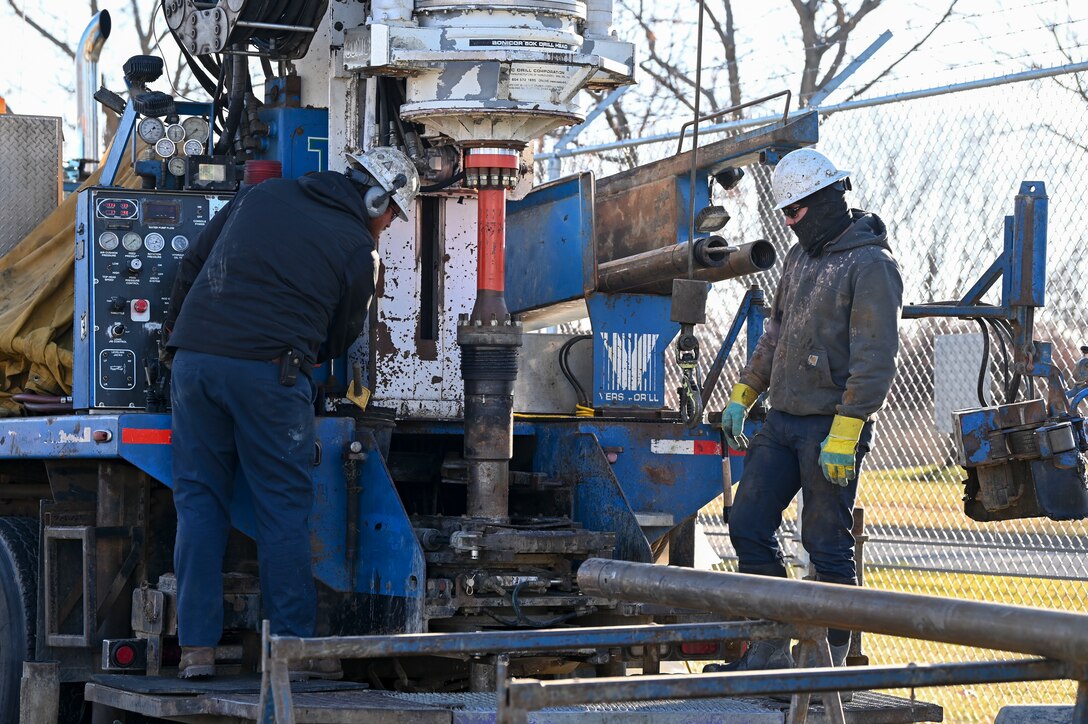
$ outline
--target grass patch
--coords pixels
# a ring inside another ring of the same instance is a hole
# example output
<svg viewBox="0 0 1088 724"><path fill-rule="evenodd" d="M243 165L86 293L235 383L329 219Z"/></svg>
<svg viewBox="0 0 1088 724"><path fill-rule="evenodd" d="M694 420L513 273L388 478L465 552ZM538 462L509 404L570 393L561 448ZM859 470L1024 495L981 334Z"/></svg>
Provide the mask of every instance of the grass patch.
<svg viewBox="0 0 1088 724"><path fill-rule="evenodd" d="M887 590L1082 612L1088 608L1088 582L1071 580L1058 581L1001 576L869 568L866 572L866 587ZM994 685L962 685L914 691L917 698L939 704L945 709L945 722L972 723L993 722L1001 707L1014 704L1074 704L1077 684L1070 681L1043 681L1039 682L1016 682ZM941 643L870 634L865 634L864 649L873 664L931 663L977 661L1023 658L1019 655ZM889 693L907 697L912 696L910 690L895 690Z"/></svg>
<svg viewBox="0 0 1088 724"><path fill-rule="evenodd" d="M964 514L962 501L964 470L958 466L933 465L914 467L863 471L859 486L857 505L864 508L866 524L868 528L911 527L952 530L1055 535L1060 536L1088 534L1088 525L1084 521L1058 522L1043 518L1030 518L990 523L975 522ZM701 510L701 515L721 517L723 497L718 496ZM796 506L789 506L784 513L784 518L791 521L796 518Z"/></svg>
<svg viewBox="0 0 1088 724"><path fill-rule="evenodd" d="M1088 580L1048 580L948 572L915 571L869 567L865 571L866 587L884 590L1081 612L1088 610ZM1001 707L1017 704L1053 704L1072 705L1076 697L1076 683L1071 681L1029 681L989 685L960 685L914 690L902 689L888 690L889 694L936 703L944 709L944 721L954 724L980 724L993 722ZM976 662L1025 658L1021 655L942 643L866 633L863 640L863 649L873 665L928 663ZM735 571L735 561L723 561L712 568L721 571Z"/></svg>

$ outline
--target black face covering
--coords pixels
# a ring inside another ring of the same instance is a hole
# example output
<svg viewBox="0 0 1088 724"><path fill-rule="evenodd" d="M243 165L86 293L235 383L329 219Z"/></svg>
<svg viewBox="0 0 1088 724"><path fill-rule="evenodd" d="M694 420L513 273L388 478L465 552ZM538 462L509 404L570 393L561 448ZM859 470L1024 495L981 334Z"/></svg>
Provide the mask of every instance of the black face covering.
<svg viewBox="0 0 1088 724"><path fill-rule="evenodd" d="M811 256L818 256L826 244L840 235L852 222L844 192L834 184L813 193L797 204L806 206L807 210L803 218L791 227L805 251Z"/></svg>

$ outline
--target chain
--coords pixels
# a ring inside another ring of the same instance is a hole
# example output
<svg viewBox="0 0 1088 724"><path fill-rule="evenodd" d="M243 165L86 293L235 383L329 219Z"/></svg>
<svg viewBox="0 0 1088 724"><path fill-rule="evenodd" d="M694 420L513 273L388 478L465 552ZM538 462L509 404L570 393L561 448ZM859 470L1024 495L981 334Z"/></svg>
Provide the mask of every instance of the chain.
<svg viewBox="0 0 1088 724"><path fill-rule="evenodd" d="M699 344L694 335L682 333L677 343L677 362L682 374L681 385L678 389L679 404L682 421L687 428L694 428L701 422L702 410L701 390L695 379L695 372L699 355Z"/></svg>

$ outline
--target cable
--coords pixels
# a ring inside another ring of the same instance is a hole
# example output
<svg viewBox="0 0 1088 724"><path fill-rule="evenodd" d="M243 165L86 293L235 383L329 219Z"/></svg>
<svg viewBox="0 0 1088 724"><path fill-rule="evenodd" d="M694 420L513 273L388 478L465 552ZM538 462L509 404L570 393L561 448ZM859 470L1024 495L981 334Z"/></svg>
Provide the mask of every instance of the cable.
<svg viewBox="0 0 1088 724"><path fill-rule="evenodd" d="M584 417L593 415L591 403L580 383L574 375L569 366L569 353L574 344L580 341L591 339L591 335L578 335L568 340L563 344L558 353L561 372L575 391L577 398L577 403L575 409L576 415Z"/></svg>
<svg viewBox="0 0 1088 724"><path fill-rule="evenodd" d="M977 383L977 396L980 404L984 407L988 405L984 392L985 377L988 370L990 358L990 349L989 332L987 326L982 318L974 318L979 326L983 336L983 359L980 368Z"/></svg>
<svg viewBox="0 0 1088 724"><path fill-rule="evenodd" d="M1001 354L1001 363L1000 368L1002 372L1001 381L1001 386L1003 393L1003 402L1009 403L1009 388L1010 378L1009 355L1008 344L1011 344L1011 339L1007 341L1004 335L1005 330L998 324L997 320L988 319L987 322L993 329L995 337L998 341Z"/></svg>
<svg viewBox="0 0 1088 724"><path fill-rule="evenodd" d="M439 191L449 187L464 179L465 174L464 169L447 180L443 182L427 186L422 186L420 189L420 193L427 193Z"/></svg>
<svg viewBox="0 0 1088 724"><path fill-rule="evenodd" d="M244 99L247 86L248 72L246 60L246 56L236 54L232 59L230 91L230 102L223 132L214 149L216 155L224 154L231 149L243 112Z"/></svg>

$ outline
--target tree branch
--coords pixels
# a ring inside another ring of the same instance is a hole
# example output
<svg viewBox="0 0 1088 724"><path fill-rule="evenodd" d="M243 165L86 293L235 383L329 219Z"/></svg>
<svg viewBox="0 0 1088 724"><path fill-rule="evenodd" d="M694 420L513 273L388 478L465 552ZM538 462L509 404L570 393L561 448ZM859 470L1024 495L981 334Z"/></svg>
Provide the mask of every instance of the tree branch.
<svg viewBox="0 0 1088 724"><path fill-rule="evenodd" d="M1076 137L1073 137L1062 131L1057 130L1048 124L1042 124L1045 129L1050 132L1079 149L1083 152L1088 153L1088 145L1085 145L1081 139Z"/></svg>
<svg viewBox="0 0 1088 724"><path fill-rule="evenodd" d="M725 12L725 22L724 27L708 5L706 8L706 12L724 48L730 100L730 105L739 105L742 100L735 34L734 18L731 0L722 0ZM739 111L734 114L734 117L740 117L744 114Z"/></svg>
<svg viewBox="0 0 1088 724"><path fill-rule="evenodd" d="M657 51L656 35L646 20L641 4L638 12L632 12L646 39L649 59L661 67L663 73L674 80L670 82L664 81L661 73L655 73L647 65L648 61L639 62L640 67L666 88L676 95L687 107L694 109L693 102L684 99L680 85L685 85L693 89L695 85L693 80L676 65L661 57ZM707 100L713 111L719 107L716 98L713 93L704 86L701 93Z"/></svg>
<svg viewBox="0 0 1088 724"><path fill-rule="evenodd" d="M137 0L130 0L130 5L134 27L142 54L147 55L151 53L151 47L148 41L148 29L143 26L142 18Z"/></svg>
<svg viewBox="0 0 1088 724"><path fill-rule="evenodd" d="M874 85L882 79L904 60L919 49L934 33L938 28L950 18L956 5L958 4L959 0L952 0L944 14L934 25L925 36L909 49L902 54L898 59L887 67L875 77L859 89L852 93L847 99L848 101L856 98L867 91Z"/></svg>
<svg viewBox="0 0 1088 724"><path fill-rule="evenodd" d="M26 15L22 8L17 5L14 0L7 0L8 4L22 21L38 32L41 36L61 50L71 59L75 60L75 52L71 47L34 20Z"/></svg>

